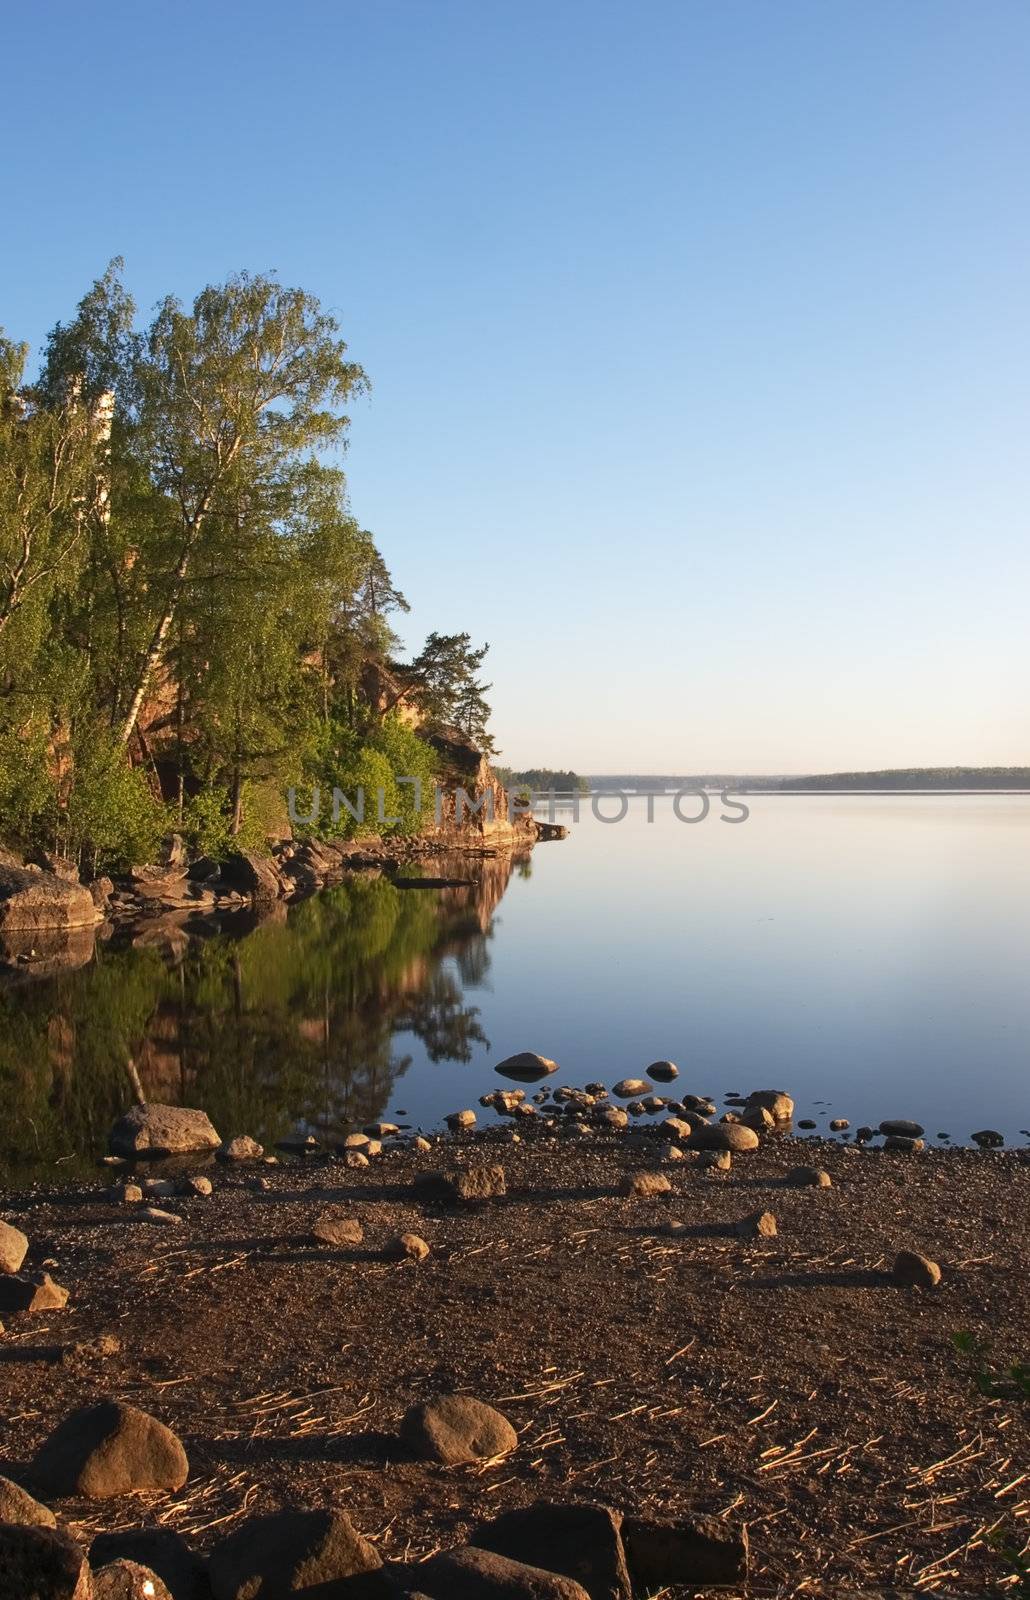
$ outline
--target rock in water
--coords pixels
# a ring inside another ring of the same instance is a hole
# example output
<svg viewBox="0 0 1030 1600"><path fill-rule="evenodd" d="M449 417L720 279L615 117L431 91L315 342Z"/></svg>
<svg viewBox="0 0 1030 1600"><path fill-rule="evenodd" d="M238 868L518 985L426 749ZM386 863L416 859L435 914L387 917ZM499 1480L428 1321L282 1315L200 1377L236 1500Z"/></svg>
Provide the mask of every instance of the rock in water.
<svg viewBox="0 0 1030 1600"><path fill-rule="evenodd" d="M741 1124L730 1124L721 1123L694 1129L687 1142L689 1148L703 1150L728 1150L732 1152L742 1152L758 1148L759 1140L757 1133Z"/></svg>
<svg viewBox="0 0 1030 1600"><path fill-rule="evenodd" d="M16 931L35 932L92 927L101 918L88 888L50 873L0 864L0 932Z"/></svg>
<svg viewBox="0 0 1030 1600"><path fill-rule="evenodd" d="M922 1152L925 1147L924 1139L918 1137L895 1134L886 1137L883 1148L886 1152L910 1154Z"/></svg>
<svg viewBox="0 0 1030 1600"><path fill-rule="evenodd" d="M0 1477L0 1522L29 1526L56 1527L56 1518L50 1509L36 1500L18 1485L8 1478Z"/></svg>
<svg viewBox="0 0 1030 1600"><path fill-rule="evenodd" d="M904 1119L886 1119L879 1124L879 1133L886 1135L895 1135L914 1139L923 1137L925 1130L921 1124Z"/></svg>
<svg viewBox="0 0 1030 1600"><path fill-rule="evenodd" d="M129 1157L141 1154L175 1154L217 1148L223 1142L204 1111L182 1107L153 1104L138 1104L116 1121L109 1134L108 1145L111 1154Z"/></svg>
<svg viewBox="0 0 1030 1600"><path fill-rule="evenodd" d="M783 1091L767 1089L754 1091L747 1096L746 1105L750 1108L759 1108L768 1110L776 1121L789 1121L793 1116L795 1106L792 1097Z"/></svg>
<svg viewBox="0 0 1030 1600"><path fill-rule="evenodd" d="M0 1221L0 1272L9 1273L19 1272L28 1250L28 1239L19 1229L5 1222Z"/></svg>
<svg viewBox="0 0 1030 1600"><path fill-rule="evenodd" d="M69 1292L57 1283L45 1271L25 1274L0 1276L0 1313L6 1314L21 1311L37 1313L45 1311L61 1309L67 1304Z"/></svg>
<svg viewBox="0 0 1030 1600"><path fill-rule="evenodd" d="M120 1559L105 1566L93 1574L93 1600L175 1600L170 1591L159 1576L151 1570L133 1561Z"/></svg>
<svg viewBox="0 0 1030 1600"><path fill-rule="evenodd" d="M973 1142L983 1149L996 1148L1002 1148L1005 1142L1004 1135L996 1130L982 1129L969 1135Z"/></svg>
<svg viewBox="0 0 1030 1600"><path fill-rule="evenodd" d="M928 1288L937 1286L941 1280L941 1268L936 1262L917 1252L909 1250L901 1250L896 1256L892 1272L893 1281L900 1286Z"/></svg>
<svg viewBox="0 0 1030 1600"><path fill-rule="evenodd" d="M612 1094L619 1098L629 1100L641 1095L649 1094L649 1086L647 1082L638 1078L625 1078L613 1085Z"/></svg>
<svg viewBox="0 0 1030 1600"><path fill-rule="evenodd" d="M678 1075L678 1068L670 1061L658 1061L651 1064L646 1070L647 1076L656 1082L672 1082Z"/></svg>
<svg viewBox="0 0 1030 1600"><path fill-rule="evenodd" d="M72 1412L54 1431L39 1449L33 1464L33 1474L50 1492L61 1495L79 1494L96 1500L151 1490L180 1489L188 1476L188 1462L180 1439L160 1421L130 1405L107 1401Z"/></svg>
<svg viewBox="0 0 1030 1600"><path fill-rule="evenodd" d="M528 1508L511 1511L476 1529L475 1547L567 1577L582 1585L593 1600L632 1600L632 1589L621 1536L622 1514L602 1506L583 1504L554 1504L542 1502Z"/></svg>
<svg viewBox="0 0 1030 1600"><path fill-rule="evenodd" d="M555 1061L532 1052L524 1051L507 1058L495 1066L495 1071L499 1074L520 1081L536 1081L557 1071L559 1067Z"/></svg>
<svg viewBox="0 0 1030 1600"><path fill-rule="evenodd" d="M472 1546L467 1546L434 1557L414 1570L419 1590L434 1600L592 1600L587 1591L572 1579Z"/></svg>
<svg viewBox="0 0 1030 1600"><path fill-rule="evenodd" d="M338 1595L358 1600L387 1593L378 1552L354 1527L346 1513L326 1510L286 1511L247 1519L211 1551L208 1568L213 1600L285 1600L291 1594Z"/></svg>
<svg viewBox="0 0 1030 1600"><path fill-rule="evenodd" d="M477 1119L474 1111L470 1109L463 1109L447 1115L445 1119L448 1127L453 1131L474 1127Z"/></svg>
<svg viewBox="0 0 1030 1600"><path fill-rule="evenodd" d="M494 1408L467 1395L445 1395L412 1406L402 1420L400 1431L402 1440L420 1457L450 1465L487 1459L508 1453L517 1446L517 1436L510 1422Z"/></svg>
<svg viewBox="0 0 1030 1600"><path fill-rule="evenodd" d="M92 1600L92 1588L88 1564L81 1548L66 1535L48 1527L0 1524L0 1595L6 1600Z"/></svg>

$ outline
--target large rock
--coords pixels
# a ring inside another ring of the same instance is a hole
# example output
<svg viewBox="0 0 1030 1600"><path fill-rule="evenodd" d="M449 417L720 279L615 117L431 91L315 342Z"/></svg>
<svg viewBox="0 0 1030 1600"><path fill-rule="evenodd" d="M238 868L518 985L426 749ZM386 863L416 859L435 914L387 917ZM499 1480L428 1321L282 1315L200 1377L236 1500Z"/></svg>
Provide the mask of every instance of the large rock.
<svg viewBox="0 0 1030 1600"><path fill-rule="evenodd" d="M282 1600L291 1594L308 1594L349 1600L384 1595L387 1591L378 1552L354 1527L343 1511L286 1511L248 1519L212 1549L207 1570L214 1600Z"/></svg>
<svg viewBox="0 0 1030 1600"><path fill-rule="evenodd" d="M507 1058L495 1066L495 1071L499 1074L520 1081L536 1081L557 1071L559 1067L555 1061L525 1050Z"/></svg>
<svg viewBox="0 0 1030 1600"><path fill-rule="evenodd" d="M915 1139L923 1137L925 1130L921 1124L907 1119L884 1119L879 1125L878 1131L882 1134L888 1136L892 1135Z"/></svg>
<svg viewBox="0 0 1030 1600"><path fill-rule="evenodd" d="M746 1529L728 1524L720 1518L699 1518L677 1523L663 1523L637 1518L625 1518L622 1533L630 1572L640 1594L650 1594L675 1586L690 1588L711 1585L740 1585L746 1577L748 1562L748 1543Z"/></svg>
<svg viewBox="0 0 1030 1600"><path fill-rule="evenodd" d="M942 1276L940 1266L931 1259L915 1251L903 1249L896 1256L892 1271L893 1281L900 1286L909 1287L932 1288L939 1284Z"/></svg>
<svg viewBox="0 0 1030 1600"><path fill-rule="evenodd" d="M135 1106L115 1122L107 1138L111 1155L124 1156L174 1154L218 1148L223 1142L204 1111L183 1107L144 1103Z"/></svg>
<svg viewBox="0 0 1030 1600"><path fill-rule="evenodd" d="M420 1457L450 1465L488 1459L508 1453L517 1446L517 1435L509 1421L496 1409L470 1396L456 1394L438 1397L412 1406L402 1420L400 1431L402 1440Z"/></svg>
<svg viewBox="0 0 1030 1600"><path fill-rule="evenodd" d="M36 1313L61 1309L68 1303L69 1292L53 1280L48 1273L41 1271L24 1274L14 1274L0 1275L0 1314L11 1314L17 1312L29 1312Z"/></svg>
<svg viewBox="0 0 1030 1600"><path fill-rule="evenodd" d="M224 886L250 896L254 899L267 901L281 899L287 892L287 884L283 874L271 858L252 852L241 852L230 856L221 866L221 881Z"/></svg>
<svg viewBox="0 0 1030 1600"><path fill-rule="evenodd" d="M794 1102L791 1096L782 1090L766 1089L751 1092L747 1097L746 1104L749 1108L767 1109L776 1121L789 1121L794 1115Z"/></svg>
<svg viewBox="0 0 1030 1600"><path fill-rule="evenodd" d="M0 1523L9 1523L30 1526L56 1527L56 1518L50 1509L35 1499L22 1488L8 1478L0 1477Z"/></svg>
<svg viewBox="0 0 1030 1600"><path fill-rule="evenodd" d="M9 1273L17 1273L20 1269L28 1250L28 1239L19 1229L0 1220L0 1272Z"/></svg>
<svg viewBox="0 0 1030 1600"><path fill-rule="evenodd" d="M80 884L70 882L51 873L0 864L0 933L15 930L42 931L93 926L100 918L89 890Z"/></svg>
<svg viewBox="0 0 1030 1600"><path fill-rule="evenodd" d="M92 1600L92 1588L88 1564L81 1548L66 1535L51 1528L0 1523L0 1595L6 1600Z"/></svg>
<svg viewBox="0 0 1030 1600"><path fill-rule="evenodd" d="M153 1490L174 1490L181 1487L189 1474L185 1449L175 1434L160 1421L134 1407L112 1400L72 1412L54 1431L39 1449L33 1464L34 1477L51 1492L60 1495L79 1494L96 1500Z"/></svg>
<svg viewBox="0 0 1030 1600"><path fill-rule="evenodd" d="M93 1579L93 1600L174 1600L174 1596L155 1572L136 1562L125 1559L119 1559L94 1572Z"/></svg>
<svg viewBox="0 0 1030 1600"><path fill-rule="evenodd" d="M204 1563L190 1548L182 1536L169 1528L145 1527L97 1534L90 1548L90 1561L94 1570L119 1561L132 1562L157 1574L174 1600L208 1600L209 1592Z"/></svg>
<svg viewBox="0 0 1030 1600"><path fill-rule="evenodd" d="M415 1580L420 1591L433 1600L590 1600L589 1592L572 1579L471 1545L436 1556L417 1567Z"/></svg>
<svg viewBox="0 0 1030 1600"><path fill-rule="evenodd" d="M756 1149L759 1144L758 1134L753 1130L741 1124L718 1123L694 1129L687 1142L689 1148L701 1150L727 1150L733 1152L741 1152Z"/></svg>
<svg viewBox="0 0 1030 1600"><path fill-rule="evenodd" d="M618 1081L613 1087L612 1094L618 1098L630 1100L635 1097L648 1094L651 1086L640 1078L626 1078Z"/></svg>
<svg viewBox="0 0 1030 1600"><path fill-rule="evenodd" d="M512 1511L475 1530L475 1546L573 1579L586 1590L592 1600L632 1600L632 1589L621 1536L622 1514L605 1507L583 1504L555 1504L541 1502L531 1507Z"/></svg>

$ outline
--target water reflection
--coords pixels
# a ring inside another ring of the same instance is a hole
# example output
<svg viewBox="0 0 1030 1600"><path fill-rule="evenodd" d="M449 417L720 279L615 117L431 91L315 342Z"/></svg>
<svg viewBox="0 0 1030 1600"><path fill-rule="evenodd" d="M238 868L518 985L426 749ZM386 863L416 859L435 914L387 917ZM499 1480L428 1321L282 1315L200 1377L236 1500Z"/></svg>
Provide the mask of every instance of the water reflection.
<svg viewBox="0 0 1030 1600"><path fill-rule="evenodd" d="M0 1178L10 1184L90 1173L111 1121L137 1097L203 1107L226 1138L247 1131L267 1144L298 1127L324 1138L383 1115L412 1059L394 1052L395 1034L412 1034L431 1060L467 1062L485 1039L477 1007L464 1003L463 986L481 983L489 965L492 918L517 863L501 856L474 864L475 887L439 890L398 889L386 878L363 875L289 909L276 905L262 920L169 915L107 942L79 936L35 945L32 955L15 944L0 952L0 1077L6 1113L0 1133ZM432 864L427 873L453 875L453 864Z"/></svg>

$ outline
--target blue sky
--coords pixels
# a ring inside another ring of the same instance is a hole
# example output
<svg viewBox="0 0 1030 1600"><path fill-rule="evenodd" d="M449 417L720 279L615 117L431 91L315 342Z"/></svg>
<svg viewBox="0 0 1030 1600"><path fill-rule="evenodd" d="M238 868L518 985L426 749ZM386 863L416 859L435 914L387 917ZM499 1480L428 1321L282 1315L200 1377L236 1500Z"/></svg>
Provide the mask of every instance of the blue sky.
<svg viewBox="0 0 1030 1600"><path fill-rule="evenodd" d="M489 642L496 731L507 760L607 770L770 770L1029 761L1030 460L1030 12L1022 0L660 0L500 4L487 0L81 4L41 2L4 13L6 151L0 181L6 247L0 259L0 325L36 345L116 253L142 308L248 266L309 287L336 311L374 389L355 409L348 467L354 511L377 537L413 607L406 635L465 628Z"/></svg>

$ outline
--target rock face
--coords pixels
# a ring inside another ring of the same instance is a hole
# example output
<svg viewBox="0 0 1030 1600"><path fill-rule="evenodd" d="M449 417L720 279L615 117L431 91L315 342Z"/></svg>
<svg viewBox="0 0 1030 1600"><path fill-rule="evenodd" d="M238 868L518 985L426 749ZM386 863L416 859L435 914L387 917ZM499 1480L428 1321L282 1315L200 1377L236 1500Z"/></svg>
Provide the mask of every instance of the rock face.
<svg viewBox="0 0 1030 1600"><path fill-rule="evenodd" d="M17 1273L20 1269L28 1250L28 1239L19 1229L0 1220L0 1272L9 1273Z"/></svg>
<svg viewBox="0 0 1030 1600"><path fill-rule="evenodd" d="M78 1494L97 1499L152 1490L178 1490L187 1479L188 1463L183 1446L174 1433L158 1420L130 1405L108 1401L72 1412L41 1446L33 1464L34 1475L52 1494Z"/></svg>
<svg viewBox="0 0 1030 1600"><path fill-rule="evenodd" d="M909 1250L902 1250L896 1256L892 1271L893 1281L900 1286L910 1287L933 1288L941 1282L941 1267L929 1258L917 1252Z"/></svg>
<svg viewBox="0 0 1030 1600"><path fill-rule="evenodd" d="M211 1551L208 1571L214 1600L281 1600L292 1594L358 1597L377 1596L387 1593L378 1553L341 1511L288 1511L248 1519Z"/></svg>
<svg viewBox="0 0 1030 1600"><path fill-rule="evenodd" d="M35 1526L0 1524L0 1594L8 1600L93 1600L89 1568L81 1548L69 1537L53 1529Z"/></svg>
<svg viewBox="0 0 1030 1600"><path fill-rule="evenodd" d="M31 870L0 864L0 932L57 930L93 926L99 919L99 913L88 888L47 872Z"/></svg>
<svg viewBox="0 0 1030 1600"><path fill-rule="evenodd" d="M536 1081L557 1071L559 1067L555 1061L529 1051L524 1051L507 1058L495 1066L495 1070L498 1074L520 1081Z"/></svg>
<svg viewBox="0 0 1030 1600"><path fill-rule="evenodd" d="M472 1546L468 1546L435 1557L417 1568L417 1581L421 1591L434 1600L592 1600L586 1589L572 1579Z"/></svg>
<svg viewBox="0 0 1030 1600"><path fill-rule="evenodd" d="M45 1271L25 1274L0 1276L0 1314L9 1314L21 1311L34 1313L62 1309L67 1303L70 1293L57 1283Z"/></svg>
<svg viewBox="0 0 1030 1600"><path fill-rule="evenodd" d="M742 1152L758 1148L759 1138L755 1131L741 1124L720 1123L695 1129L687 1142L690 1148L701 1150L727 1150L733 1152Z"/></svg>
<svg viewBox="0 0 1030 1600"><path fill-rule="evenodd" d="M412 1406L402 1420L400 1432L402 1440L420 1457L450 1465L490 1458L510 1452L517 1444L517 1434L505 1417L491 1406L465 1395L446 1395Z"/></svg>
<svg viewBox="0 0 1030 1600"><path fill-rule="evenodd" d="M151 1570L131 1560L119 1559L93 1573L93 1600L175 1600L170 1591L158 1575Z"/></svg>
<svg viewBox="0 0 1030 1600"><path fill-rule="evenodd" d="M632 1588L621 1536L622 1515L600 1505L540 1503L528 1508L510 1512L475 1530L475 1543L478 1548L561 1575L582 1585L592 1600L632 1600Z"/></svg>
<svg viewBox="0 0 1030 1600"><path fill-rule="evenodd" d="M9 1479L0 1476L0 1523L9 1523L30 1526L56 1527L56 1518L50 1509L36 1500L18 1485Z"/></svg>
<svg viewBox="0 0 1030 1600"><path fill-rule="evenodd" d="M174 1154L218 1148L223 1142L204 1111L182 1107L143 1103L137 1105L116 1121L109 1134L108 1143L110 1154L120 1156Z"/></svg>

